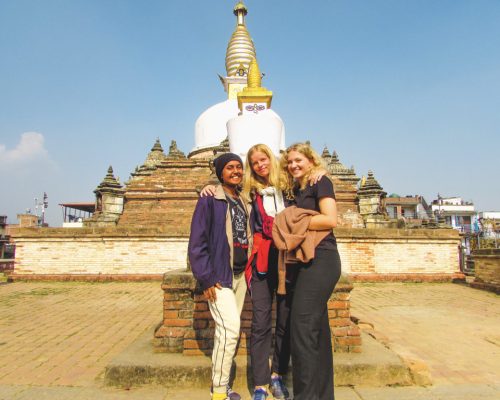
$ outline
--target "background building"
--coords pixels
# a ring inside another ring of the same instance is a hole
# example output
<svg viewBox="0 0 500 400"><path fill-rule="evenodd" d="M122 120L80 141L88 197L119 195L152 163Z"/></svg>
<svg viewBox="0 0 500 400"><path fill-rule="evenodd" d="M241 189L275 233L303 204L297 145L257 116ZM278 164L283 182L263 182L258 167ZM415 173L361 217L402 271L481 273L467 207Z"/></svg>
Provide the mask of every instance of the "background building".
<svg viewBox="0 0 500 400"><path fill-rule="evenodd" d="M418 195L412 196L410 195L402 197L396 194L391 194L389 197L385 198L385 208L388 216L392 219L404 219L408 222L421 223L422 220L427 220L431 218L434 218L428 204L422 196Z"/></svg>
<svg viewBox="0 0 500 400"><path fill-rule="evenodd" d="M479 228L482 232L484 237L487 238L500 239L500 211L486 211L478 213L478 220Z"/></svg>
<svg viewBox="0 0 500 400"><path fill-rule="evenodd" d="M95 211L95 203L81 202L76 203L66 203L58 204L61 206L63 213L63 228L78 227L83 227L83 220L91 217Z"/></svg>
<svg viewBox="0 0 500 400"><path fill-rule="evenodd" d="M431 210L434 215L444 217L447 224L463 233L473 233L478 232L478 226L477 213L473 203L464 201L461 197L450 197L444 198L438 195L438 199L432 201Z"/></svg>

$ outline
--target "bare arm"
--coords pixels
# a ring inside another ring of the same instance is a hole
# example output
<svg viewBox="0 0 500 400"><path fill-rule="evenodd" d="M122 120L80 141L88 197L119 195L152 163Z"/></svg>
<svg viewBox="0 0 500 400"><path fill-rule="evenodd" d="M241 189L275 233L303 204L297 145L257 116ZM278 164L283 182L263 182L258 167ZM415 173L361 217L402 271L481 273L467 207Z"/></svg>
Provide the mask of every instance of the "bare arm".
<svg viewBox="0 0 500 400"><path fill-rule="evenodd" d="M328 197L322 197L319 201L320 214L312 217L310 221L309 228L311 230L323 230L335 228L337 225L337 211L336 202L334 198Z"/></svg>

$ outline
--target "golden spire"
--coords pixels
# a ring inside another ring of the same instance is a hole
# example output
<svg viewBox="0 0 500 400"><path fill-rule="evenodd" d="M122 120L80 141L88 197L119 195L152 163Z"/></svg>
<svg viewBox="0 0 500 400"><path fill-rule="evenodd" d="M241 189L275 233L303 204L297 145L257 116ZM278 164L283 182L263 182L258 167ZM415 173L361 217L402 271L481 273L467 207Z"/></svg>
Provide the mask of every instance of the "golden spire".
<svg viewBox="0 0 500 400"><path fill-rule="evenodd" d="M261 75L258 64L255 57L254 57L250 63L247 79L247 86L250 88L260 88L261 86Z"/></svg>
<svg viewBox="0 0 500 400"><path fill-rule="evenodd" d="M261 86L261 75L258 64L256 58L252 58L250 62L248 75L247 76L247 87L243 88L242 92L237 93L238 105L241 111L244 103L266 103L268 109L270 108L273 94L265 88Z"/></svg>
<svg viewBox="0 0 500 400"><path fill-rule="evenodd" d="M226 63L226 68L227 76L234 76L241 73L237 68L241 65L243 65L247 71L250 62L256 55L255 48L245 24L245 15L247 15L247 9L243 2L239 1L234 8L233 12L237 18L237 25L235 30L232 35L227 47L225 65Z"/></svg>

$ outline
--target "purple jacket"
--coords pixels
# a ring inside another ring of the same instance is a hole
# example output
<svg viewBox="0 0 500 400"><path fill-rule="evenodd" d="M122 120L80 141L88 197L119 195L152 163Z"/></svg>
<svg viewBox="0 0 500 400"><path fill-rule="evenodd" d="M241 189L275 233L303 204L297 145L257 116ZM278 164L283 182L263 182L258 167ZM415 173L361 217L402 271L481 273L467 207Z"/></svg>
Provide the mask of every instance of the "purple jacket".
<svg viewBox="0 0 500 400"><path fill-rule="evenodd" d="M222 287L232 288L233 278L233 239L231 218L229 214L227 201L222 186L218 185L214 196L199 197L192 219L188 250L188 254L193 274L203 290L220 283ZM247 235L249 242L249 253L252 245L252 234L250 229L251 205L245 203L247 214Z"/></svg>

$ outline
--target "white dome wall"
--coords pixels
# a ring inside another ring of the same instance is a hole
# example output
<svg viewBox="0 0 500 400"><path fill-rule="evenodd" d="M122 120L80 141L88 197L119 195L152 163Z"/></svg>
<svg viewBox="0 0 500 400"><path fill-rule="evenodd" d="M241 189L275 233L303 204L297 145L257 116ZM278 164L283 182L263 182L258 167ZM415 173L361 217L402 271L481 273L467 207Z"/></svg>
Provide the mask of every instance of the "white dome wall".
<svg viewBox="0 0 500 400"><path fill-rule="evenodd" d="M195 126L195 146L193 151L198 149L216 146L220 144L227 136L227 131L226 124L228 120L237 116L239 111L236 99L228 99L209 108L200 115L196 121Z"/></svg>
<svg viewBox="0 0 500 400"><path fill-rule="evenodd" d="M227 123L227 128L229 140L230 151L239 155L244 159L250 147L256 144L261 143L268 145L276 156L279 156L279 151L283 148L284 138L284 125L280 117L273 110L268 110L255 114L246 114L230 119Z"/></svg>

